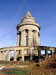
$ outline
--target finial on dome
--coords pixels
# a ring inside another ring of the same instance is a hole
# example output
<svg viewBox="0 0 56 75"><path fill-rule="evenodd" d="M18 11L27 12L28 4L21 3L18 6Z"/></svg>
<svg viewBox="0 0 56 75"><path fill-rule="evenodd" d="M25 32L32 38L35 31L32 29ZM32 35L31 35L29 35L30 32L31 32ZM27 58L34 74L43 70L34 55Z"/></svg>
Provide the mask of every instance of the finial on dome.
<svg viewBox="0 0 56 75"><path fill-rule="evenodd" d="M29 10L28 10L25 16L22 20L21 22L26 22L24 21L28 22L27 21L32 21L33 22L34 21L35 23L35 20L32 16ZM27 20L27 19L28 19L29 20Z"/></svg>
<svg viewBox="0 0 56 75"><path fill-rule="evenodd" d="M32 17L32 16L29 10L28 10L26 14L26 17Z"/></svg>

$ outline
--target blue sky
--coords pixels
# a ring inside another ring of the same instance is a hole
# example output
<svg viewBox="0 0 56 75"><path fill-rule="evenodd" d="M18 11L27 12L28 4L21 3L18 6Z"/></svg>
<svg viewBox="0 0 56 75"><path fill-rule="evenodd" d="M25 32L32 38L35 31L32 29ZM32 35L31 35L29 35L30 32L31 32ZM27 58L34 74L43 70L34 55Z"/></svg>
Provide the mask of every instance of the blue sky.
<svg viewBox="0 0 56 75"><path fill-rule="evenodd" d="M30 11L31 12L33 17L35 18L36 22L40 24L41 28L41 45L48 46L52 46L53 47L54 46L55 48L56 44L56 0L0 0L0 47L2 47L15 46L16 44L17 35L15 34L17 33L16 28L17 24L20 23L20 22L25 15L25 14L29 9Z"/></svg>

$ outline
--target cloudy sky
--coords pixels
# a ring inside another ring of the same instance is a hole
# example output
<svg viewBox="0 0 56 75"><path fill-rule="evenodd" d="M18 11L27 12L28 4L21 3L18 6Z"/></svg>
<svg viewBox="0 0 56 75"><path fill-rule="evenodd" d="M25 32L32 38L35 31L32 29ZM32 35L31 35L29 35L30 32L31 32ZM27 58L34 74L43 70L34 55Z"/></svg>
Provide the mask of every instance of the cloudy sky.
<svg viewBox="0 0 56 75"><path fill-rule="evenodd" d="M0 0L0 47L2 47L15 46L16 44L17 35L15 34L17 33L16 28L17 24L19 24L22 19L25 15L25 14L29 9L30 11L31 12L33 17L35 18L36 22L40 24L41 28L41 45L48 46L54 46L55 48L56 44L56 0Z"/></svg>

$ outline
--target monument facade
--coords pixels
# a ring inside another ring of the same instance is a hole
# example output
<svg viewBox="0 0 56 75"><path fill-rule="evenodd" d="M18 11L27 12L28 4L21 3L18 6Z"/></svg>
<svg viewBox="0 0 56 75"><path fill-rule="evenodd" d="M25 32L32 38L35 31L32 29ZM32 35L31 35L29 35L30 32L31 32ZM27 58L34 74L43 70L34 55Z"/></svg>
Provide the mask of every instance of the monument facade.
<svg viewBox="0 0 56 75"><path fill-rule="evenodd" d="M16 46L12 47L8 47L0 48L0 61L27 61L31 60L34 61L38 61L41 57L42 56L46 57L50 55L51 57L56 50L56 47L55 47L41 46L40 43L40 25L37 23L36 23L35 19L34 19L29 11L28 11L25 16L20 23L20 24L17 25L17 42ZM12 51L14 51L14 55L12 59L11 57L11 54L9 53ZM42 55L41 52L43 49L45 52L46 53ZM50 51L50 53L47 52Z"/></svg>
<svg viewBox="0 0 56 75"><path fill-rule="evenodd" d="M40 25L36 23L35 19L34 19L29 11L28 11L23 19L20 24L17 25L17 46L40 46Z"/></svg>

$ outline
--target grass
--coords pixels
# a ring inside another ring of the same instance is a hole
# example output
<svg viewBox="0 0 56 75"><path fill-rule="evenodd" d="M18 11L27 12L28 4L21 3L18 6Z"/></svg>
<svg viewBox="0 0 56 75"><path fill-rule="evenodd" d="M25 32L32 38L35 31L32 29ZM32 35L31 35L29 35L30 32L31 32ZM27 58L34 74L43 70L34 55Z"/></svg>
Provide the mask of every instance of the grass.
<svg viewBox="0 0 56 75"><path fill-rule="evenodd" d="M17 64L17 66L21 65L25 65L25 64L29 66L24 68L23 69L18 67L13 68L9 68L9 67L15 64L15 62L12 63L11 61L10 64L6 65L8 66L1 71L3 72L0 72L0 74L1 75L1 73L4 73L6 75L15 75L13 74L18 75L56 75L56 56L55 56L48 58L48 57L44 60L38 63L26 62L22 62L19 64L18 65L19 62L17 62L16 66ZM4 74L2 74L2 75L3 75ZM14 64L13 64L13 63L14 63Z"/></svg>
<svg viewBox="0 0 56 75"><path fill-rule="evenodd" d="M8 74L25 74L29 75L29 71L21 69L10 68L8 69L4 69L0 71L1 73Z"/></svg>

